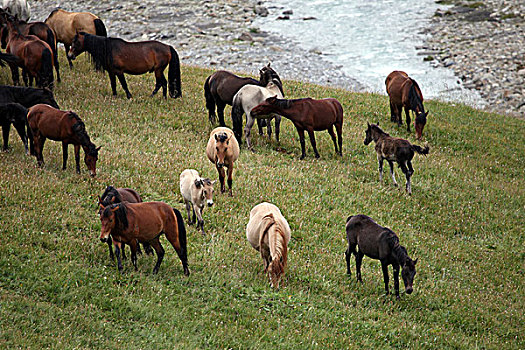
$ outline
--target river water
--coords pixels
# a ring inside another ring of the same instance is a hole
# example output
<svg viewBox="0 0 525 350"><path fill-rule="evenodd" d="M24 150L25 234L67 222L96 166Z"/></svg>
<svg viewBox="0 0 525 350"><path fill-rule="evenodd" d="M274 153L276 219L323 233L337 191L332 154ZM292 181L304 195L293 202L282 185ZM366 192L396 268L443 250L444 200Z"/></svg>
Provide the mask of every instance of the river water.
<svg viewBox="0 0 525 350"><path fill-rule="evenodd" d="M444 6L435 4L434 0L282 0L264 2L270 12L269 16L258 18L254 24L266 31L280 35L297 43L311 54L318 52L347 75L354 78L367 87L368 91L385 94L384 80L392 70L403 70L418 82L422 89L425 98L437 99L447 101L456 101L479 107L483 104L477 92L464 89L451 70L433 66L428 62L423 61L424 56L418 55L416 48L424 44L424 35L420 33L429 23L436 9ZM286 10L293 10L289 20L275 20ZM316 17L311 20L303 20L309 17Z"/></svg>

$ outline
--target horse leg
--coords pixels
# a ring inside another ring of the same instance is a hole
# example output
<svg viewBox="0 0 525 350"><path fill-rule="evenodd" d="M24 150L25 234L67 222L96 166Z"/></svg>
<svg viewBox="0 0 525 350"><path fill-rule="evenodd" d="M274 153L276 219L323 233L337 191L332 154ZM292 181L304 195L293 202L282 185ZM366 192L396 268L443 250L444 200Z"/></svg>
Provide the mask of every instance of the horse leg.
<svg viewBox="0 0 525 350"><path fill-rule="evenodd" d="M351 273L350 266L350 261L352 253L355 255L356 255L356 245L354 244L349 244L347 249L345 252L345 256L347 268L347 273L350 277Z"/></svg>
<svg viewBox="0 0 525 350"><path fill-rule="evenodd" d="M28 75L26 70L24 69L22 69L22 79L24 83L24 84L27 88L29 86L28 81ZM32 86L32 81L30 82L31 84Z"/></svg>
<svg viewBox="0 0 525 350"><path fill-rule="evenodd" d="M56 73L57 81L59 84L61 81L61 79L59 69L59 64L57 48L55 47L53 55L54 57L54 65ZM66 55L67 57L67 53L66 51Z"/></svg>
<svg viewBox="0 0 525 350"><path fill-rule="evenodd" d="M147 255L152 255L153 253L153 249L151 247L150 243L144 242L146 243L142 243L144 250Z"/></svg>
<svg viewBox="0 0 525 350"><path fill-rule="evenodd" d="M313 148L315 154L315 158L320 158L320 156L317 150L315 138L314 131L313 129L311 130L307 130L309 135L310 141Z"/></svg>
<svg viewBox="0 0 525 350"><path fill-rule="evenodd" d="M119 272L121 272L123 269L121 257L121 247L124 247L122 246L121 246L120 242L113 241L115 248L115 254L117 258L117 264Z"/></svg>
<svg viewBox="0 0 525 350"><path fill-rule="evenodd" d="M153 270L153 274L157 274L161 263L164 257L165 251L160 243L160 242L158 237L153 240L150 243L157 255L157 261Z"/></svg>
<svg viewBox="0 0 525 350"><path fill-rule="evenodd" d="M226 126L224 120L224 111L226 104L223 102L219 100L220 101L216 101L217 111L219 121L219 125L223 127L225 127Z"/></svg>
<svg viewBox="0 0 525 350"><path fill-rule="evenodd" d="M253 148L251 144L251 138L250 133L251 135L251 130L255 121L255 119L251 117L251 116L248 111L247 116L247 121L244 130L245 135L247 143L248 149L251 149L249 150L253 151Z"/></svg>
<svg viewBox="0 0 525 350"><path fill-rule="evenodd" d="M35 149L37 161L38 166L41 167L44 165L43 152L43 148L46 138L38 132L36 132L38 133L33 135L37 135L39 136L35 136Z"/></svg>
<svg viewBox="0 0 525 350"><path fill-rule="evenodd" d="M18 66L17 66L14 64L9 64L11 71L12 75L13 85L17 86L18 84L19 86L19 77Z"/></svg>
<svg viewBox="0 0 525 350"><path fill-rule="evenodd" d="M221 193L222 193L226 192L225 183L225 175L226 175L223 167L220 168L216 166L219 174L219 178L221 186Z"/></svg>
<svg viewBox="0 0 525 350"><path fill-rule="evenodd" d="M233 168L233 164L230 164L229 168L228 166L228 181L227 179L229 190L229 195L232 196L233 196L232 189L232 180Z"/></svg>
<svg viewBox="0 0 525 350"><path fill-rule="evenodd" d="M128 88L125 78L123 73L119 73L121 74L117 74L117 76L121 84L121 85L126 93L127 98L130 99L132 98L132 96L129 91Z"/></svg>
<svg viewBox="0 0 525 350"><path fill-rule="evenodd" d="M18 122L13 124L22 141L23 142L26 154L27 155L29 155L28 144L28 138L25 129L25 123L23 122L18 123Z"/></svg>
<svg viewBox="0 0 525 350"><path fill-rule="evenodd" d="M301 128L296 125L296 128L298 132L300 140L301 148L301 156L300 158L301 160L305 158L305 142L304 129Z"/></svg>
<svg viewBox="0 0 525 350"><path fill-rule="evenodd" d="M200 227L202 235L204 236L205 235L204 226L204 221L202 217L202 210L204 209L198 206L194 208L196 209L195 210L197 217L198 220L197 227Z"/></svg>
<svg viewBox="0 0 525 350"><path fill-rule="evenodd" d="M156 82L155 87L150 97L153 97L158 91L162 86L163 89L163 97L166 98L167 98L166 93L166 89L167 83L166 79L165 79L162 71L156 70L155 72L155 76Z"/></svg>
<svg viewBox="0 0 525 350"><path fill-rule="evenodd" d="M391 118L391 122L395 122L396 121L396 117L395 108L392 102L390 100L389 106L390 104Z"/></svg>
<svg viewBox="0 0 525 350"><path fill-rule="evenodd" d="M80 145L74 145L75 160L76 166L76 171L79 175L80 173Z"/></svg>
<svg viewBox="0 0 525 350"><path fill-rule="evenodd" d="M339 155L342 156L342 122L340 123L335 124L336 132L337 132L339 151Z"/></svg>
<svg viewBox="0 0 525 350"><path fill-rule="evenodd" d="M70 50L70 45L68 44L64 44L66 55L66 57L68 61L70 69L73 69L73 66L72 61L68 55L68 54Z"/></svg>
<svg viewBox="0 0 525 350"><path fill-rule="evenodd" d="M110 80L111 87L113 96L115 96L117 95L116 86L116 78L114 73L108 72L108 73ZM73 67L71 66L70 66L71 68Z"/></svg>
<svg viewBox="0 0 525 350"><path fill-rule="evenodd" d="M410 115L410 111L409 109L405 107L405 111L407 127L407 131L409 132L411 131L410 128L411 120Z"/></svg>
<svg viewBox="0 0 525 350"><path fill-rule="evenodd" d="M66 170L67 166L68 152L68 144L64 142L62 142L63 158L63 166L62 170Z"/></svg>
<svg viewBox="0 0 525 350"><path fill-rule="evenodd" d="M400 165L401 169L405 175L406 179L406 190L411 196L411 184L410 180L411 174L408 168L407 167L406 160L405 162L401 162Z"/></svg>
<svg viewBox="0 0 525 350"><path fill-rule="evenodd" d="M328 132L330 135L334 144L336 154L339 154L336 138L333 128L333 125L328 128Z"/></svg>
<svg viewBox="0 0 525 350"><path fill-rule="evenodd" d="M262 121L264 120L257 118L257 123L259 135L262 136L264 132L263 131L263 125Z"/></svg>
<svg viewBox="0 0 525 350"><path fill-rule="evenodd" d="M280 130L281 116L277 115L275 117L275 134L276 140L279 145L280 142Z"/></svg>
<svg viewBox="0 0 525 350"><path fill-rule="evenodd" d="M384 158L379 154L377 154L377 157L379 165L379 171L380 183L382 183L383 179L383 164Z"/></svg>
<svg viewBox="0 0 525 350"><path fill-rule="evenodd" d="M107 241L106 241L108 246L110 258L112 261L114 260L113 245L112 237L110 235Z"/></svg>
<svg viewBox="0 0 525 350"><path fill-rule="evenodd" d="M136 272L138 270L137 263L137 241L134 239L132 239L129 243L131 251L131 260L134 266Z"/></svg>
<svg viewBox="0 0 525 350"><path fill-rule="evenodd" d="M398 263L393 263L393 269L394 283L394 287L395 291L396 299L399 299L399 271L400 267Z"/></svg>
<svg viewBox="0 0 525 350"><path fill-rule="evenodd" d="M271 142L272 127L271 124L272 118L269 118L267 121L267 130L268 138Z"/></svg>
<svg viewBox="0 0 525 350"><path fill-rule="evenodd" d="M390 168L390 172L392 179L393 182L396 187L398 187L398 184L395 178L394 170L394 166L393 161L387 160L389 164Z"/></svg>
<svg viewBox="0 0 525 350"><path fill-rule="evenodd" d="M3 143L3 151L6 152L8 151L8 142L10 130L10 124L9 122L3 125L2 125Z"/></svg>
<svg viewBox="0 0 525 350"><path fill-rule="evenodd" d="M386 260L381 260L382 270L384 279L385 289L386 295L389 295L389 283L388 268L388 264Z"/></svg>
<svg viewBox="0 0 525 350"><path fill-rule="evenodd" d="M190 215L192 207L192 206L191 202L185 199L185 205L188 217L188 224L191 225L193 224L192 219L191 221Z"/></svg>
<svg viewBox="0 0 525 350"><path fill-rule="evenodd" d="M363 282L361 276L361 267L362 261L364 254L360 250L355 253L356 267L356 273L357 281L362 283Z"/></svg>

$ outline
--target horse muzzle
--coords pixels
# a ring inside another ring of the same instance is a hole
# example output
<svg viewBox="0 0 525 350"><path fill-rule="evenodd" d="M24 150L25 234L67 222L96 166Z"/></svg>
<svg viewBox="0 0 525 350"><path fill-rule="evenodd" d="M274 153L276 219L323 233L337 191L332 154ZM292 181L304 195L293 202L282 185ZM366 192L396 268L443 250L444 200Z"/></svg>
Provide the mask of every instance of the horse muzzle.
<svg viewBox="0 0 525 350"><path fill-rule="evenodd" d="M208 208L209 207L213 206L214 203L213 200L208 200L207 203Z"/></svg>
<svg viewBox="0 0 525 350"><path fill-rule="evenodd" d="M219 169L224 167L224 165L226 164L222 163L217 162L216 165L218 169L219 167Z"/></svg>
<svg viewBox="0 0 525 350"><path fill-rule="evenodd" d="M71 51L67 53L67 57L71 60L75 60L76 59L76 55L72 53L71 52Z"/></svg>
<svg viewBox="0 0 525 350"><path fill-rule="evenodd" d="M413 291L413 287L411 286L405 289L406 294L411 294Z"/></svg>
<svg viewBox="0 0 525 350"><path fill-rule="evenodd" d="M100 237L101 242L106 243L108 242L108 238L106 237Z"/></svg>
<svg viewBox="0 0 525 350"><path fill-rule="evenodd" d="M96 176L96 172L90 170L90 175L91 177L95 177Z"/></svg>

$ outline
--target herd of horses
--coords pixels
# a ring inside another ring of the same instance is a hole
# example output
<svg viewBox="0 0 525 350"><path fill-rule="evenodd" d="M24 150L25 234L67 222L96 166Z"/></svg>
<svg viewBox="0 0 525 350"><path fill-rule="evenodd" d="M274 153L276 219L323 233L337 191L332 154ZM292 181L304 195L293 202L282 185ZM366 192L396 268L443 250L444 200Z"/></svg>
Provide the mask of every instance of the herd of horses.
<svg viewBox="0 0 525 350"><path fill-rule="evenodd" d="M8 149L9 126L13 124L24 144L25 150L36 157L38 166L44 166L42 151L46 139L62 142L63 154L63 169L67 168L68 144L74 145L76 170L80 174L80 148L84 149L84 160L91 176L95 176L99 149L90 139L83 121L74 111L61 111L52 93L54 81L53 68L60 83L57 43L64 43L70 68L74 59L84 52L88 53L94 69L108 72L113 95L117 95L116 82L117 77L127 97L131 98L124 74L142 74L153 71L156 81L152 97L162 88L163 97L180 98L182 94L179 56L173 47L157 41L128 42L118 38L107 37L106 27L97 16L84 12L71 12L56 8L44 22L26 22L0 9L1 43L6 52L0 54L0 65L6 63L11 69L14 85L19 85L17 69L21 68L25 87L0 86L0 124L3 129L3 151ZM301 160L306 156L304 132L307 132L316 158L320 158L314 132L327 130L334 144L336 154L342 157L343 106L334 98L314 99L310 98L286 99L281 78L269 64L261 68L259 80L239 76L224 70L216 71L204 81L204 94L209 123L220 125L211 132L206 150L207 156L217 169L222 194L226 192L226 180L229 196L233 195L232 185L234 164L239 159L243 130L243 113L247 116L244 132L248 148L253 151L250 133L256 119L261 135L266 125L270 138L272 133L271 121L275 119L275 135L278 143L282 116L290 120L297 130L301 146ZM189 274L186 231L181 213L164 202L143 202L138 192L132 189L108 187L98 201L101 226L100 240L109 244L110 259L114 259L114 247L119 271L125 256L125 244L131 248L131 261L137 269L137 254L141 254L140 243L148 255L154 250L158 258L152 273L157 273L165 255L158 236L164 234L179 256L185 276ZM364 214L348 217L346 227L348 247L346 254L347 272L350 276L350 255L355 254L357 281L362 281L360 267L364 255L381 261L387 295L389 291L388 265L393 265L395 295L399 298L399 268L408 294L412 292L417 260L412 260L394 232L379 225ZM277 206L269 203L261 203L252 209L246 231L248 242L260 253L271 285L278 288L287 264L287 245L291 238L291 229ZM422 137L428 114L423 105L423 96L417 83L404 72L394 71L386 77L385 85L390 100L391 120L401 125L403 108L405 111L407 128L410 132L410 111L416 115L414 123L417 139ZM404 139L392 137L377 124L366 125L364 145L374 141L379 165L379 176L382 183L383 160L388 160L393 183L397 186L394 174L394 162L398 163L406 178L406 191L411 194L412 159L415 152L428 155L429 147L422 148ZM187 174L197 175L183 188L183 173L181 177L181 192L194 182L197 187L205 185L195 169L186 169ZM232 130L226 127L224 112L226 105L232 105ZM189 225L192 199L189 194L185 199ZM204 179L212 194L214 180ZM205 234L200 209L198 225ZM169 66L167 80L163 71ZM37 87L31 88L34 80Z"/></svg>

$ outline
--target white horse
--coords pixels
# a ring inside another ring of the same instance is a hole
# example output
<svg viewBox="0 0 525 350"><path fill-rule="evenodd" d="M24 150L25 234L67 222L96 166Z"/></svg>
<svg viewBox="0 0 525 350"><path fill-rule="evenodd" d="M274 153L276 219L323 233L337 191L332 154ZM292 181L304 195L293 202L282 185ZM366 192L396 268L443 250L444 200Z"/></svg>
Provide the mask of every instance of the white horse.
<svg viewBox="0 0 525 350"><path fill-rule="evenodd" d="M3 0L2 7L5 11L21 20L28 22L31 14L30 11L30 7L26 0Z"/></svg>
<svg viewBox="0 0 525 350"><path fill-rule="evenodd" d="M280 88L278 86L279 82L273 78L265 87L254 85L245 85L237 92L233 99L232 108L232 119L235 135L239 142L241 142L242 126L242 116L245 112L247 120L244 131L247 142L248 148L252 150L250 134L255 120L250 113L253 108L263 102L269 97L277 96L279 98L283 98ZM279 142L279 137L281 116L275 114L271 114L267 116L257 116L257 118L266 119L268 130L268 136L271 137L271 128L270 121L275 117L275 125L276 141ZM260 126L260 132L262 135L262 129Z"/></svg>
<svg viewBox="0 0 525 350"><path fill-rule="evenodd" d="M246 231L247 239L254 249L259 251L264 262L265 268L265 273L268 273L272 287L278 288L280 280L284 274L284 270L287 264L287 246L291 238L291 231L287 221L281 213L278 207L266 202L264 202L255 206L250 213L250 219L247 225Z"/></svg>

